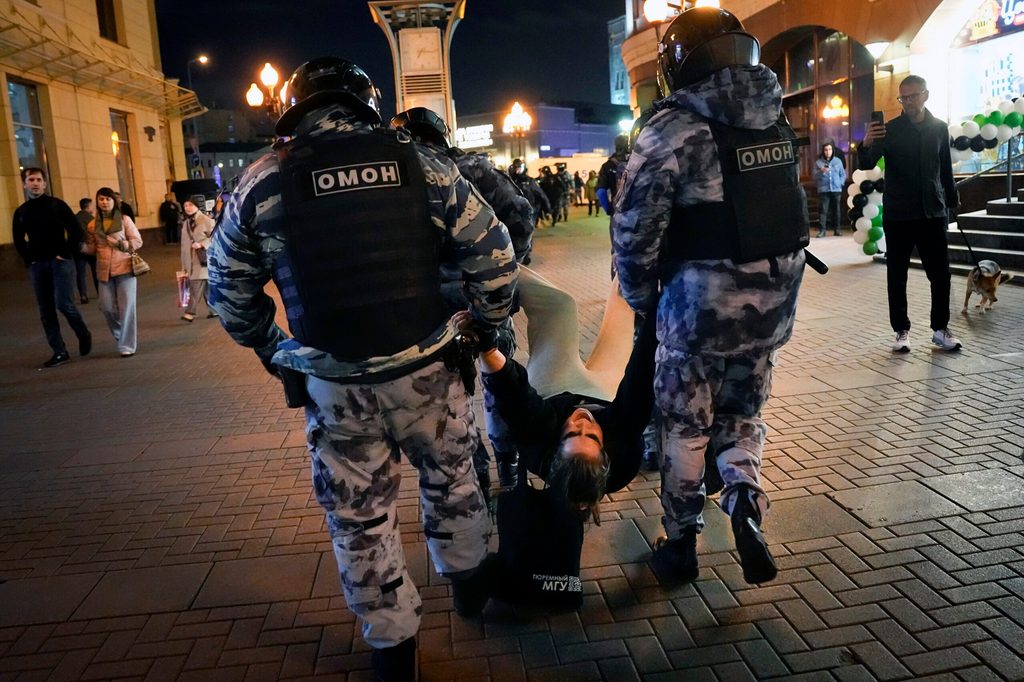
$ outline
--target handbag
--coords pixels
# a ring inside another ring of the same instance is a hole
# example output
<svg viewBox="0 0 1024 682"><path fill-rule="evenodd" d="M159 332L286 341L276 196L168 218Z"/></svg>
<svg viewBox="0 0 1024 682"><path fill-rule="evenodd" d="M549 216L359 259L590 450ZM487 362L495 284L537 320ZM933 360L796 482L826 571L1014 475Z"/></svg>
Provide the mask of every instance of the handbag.
<svg viewBox="0 0 1024 682"><path fill-rule="evenodd" d="M138 277L148 273L151 271L151 267L137 252L134 248L130 248L129 254L130 252L132 272L133 276Z"/></svg>
<svg viewBox="0 0 1024 682"><path fill-rule="evenodd" d="M197 258L201 267L207 267L208 263L207 250L204 246L195 250ZM193 235L193 224L191 220L189 220L186 225L191 242L195 244L196 242Z"/></svg>
<svg viewBox="0 0 1024 682"><path fill-rule="evenodd" d="M582 585L580 577L580 559L584 535L584 523L551 488L536 489L527 482L526 467L520 464L519 480L514 488L501 494L497 501L497 521L499 540L497 559L490 568L494 573L491 580L492 596L506 601L559 609L576 609L582 605Z"/></svg>

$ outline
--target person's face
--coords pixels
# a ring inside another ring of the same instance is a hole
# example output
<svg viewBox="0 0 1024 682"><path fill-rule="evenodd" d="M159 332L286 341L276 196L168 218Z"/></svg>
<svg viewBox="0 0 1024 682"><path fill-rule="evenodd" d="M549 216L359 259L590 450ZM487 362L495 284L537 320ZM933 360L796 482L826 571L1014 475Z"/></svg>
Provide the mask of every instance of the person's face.
<svg viewBox="0 0 1024 682"><path fill-rule="evenodd" d="M27 176L24 182L24 188L32 198L38 198L44 194L47 186L47 182L44 176L39 173L32 173Z"/></svg>
<svg viewBox="0 0 1024 682"><path fill-rule="evenodd" d="M185 201L183 205L183 209L186 214L190 216L195 215L198 210L198 208L195 204L190 201Z"/></svg>
<svg viewBox="0 0 1024 682"><path fill-rule="evenodd" d="M113 210L114 206L114 199L108 196L102 195L97 198L96 202L100 210L104 213L109 213Z"/></svg>
<svg viewBox="0 0 1024 682"><path fill-rule="evenodd" d="M831 159L833 155L834 151L832 145L825 145L823 148L823 154L826 159Z"/></svg>
<svg viewBox="0 0 1024 682"><path fill-rule="evenodd" d="M572 412L563 425L560 450L562 456L578 456L596 460L600 457L600 453L603 446L603 432L590 411L584 408L578 408Z"/></svg>
<svg viewBox="0 0 1024 682"><path fill-rule="evenodd" d="M900 86L898 99L902 107L904 113L913 118L921 114L928 99L929 93L919 84L907 84Z"/></svg>

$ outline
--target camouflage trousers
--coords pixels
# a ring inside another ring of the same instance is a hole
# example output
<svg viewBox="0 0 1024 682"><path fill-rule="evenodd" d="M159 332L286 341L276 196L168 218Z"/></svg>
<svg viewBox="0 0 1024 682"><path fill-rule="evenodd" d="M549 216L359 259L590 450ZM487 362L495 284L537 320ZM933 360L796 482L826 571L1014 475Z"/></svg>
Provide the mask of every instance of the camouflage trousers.
<svg viewBox="0 0 1024 682"><path fill-rule="evenodd" d="M767 429L759 414L770 393L774 353L744 358L730 358L683 355L666 360L660 352L655 375L655 392L662 453L662 499L665 528L670 539L678 539L686 527L694 526L702 530L704 523L702 512L706 497L704 482L705 452L710 442L725 486L718 503L727 514L731 514L739 485L750 486L752 501L765 513L769 502L760 482L761 457Z"/></svg>
<svg viewBox="0 0 1024 682"><path fill-rule="evenodd" d="M402 452L417 470L427 546L437 572L449 576L475 570L484 559L491 524L471 461L479 439L467 393L458 374L438 362L397 379L379 384L340 384L309 376L306 381L311 403L306 409L308 446L312 456L312 480L317 499L324 509L347 605L363 620L363 637L372 648L393 646L416 634L423 605L407 569L399 531L397 507L401 477L399 463Z"/></svg>
<svg viewBox="0 0 1024 682"><path fill-rule="evenodd" d="M568 212L570 200L568 194L563 194L559 196L555 209L556 219L564 222L568 220Z"/></svg>

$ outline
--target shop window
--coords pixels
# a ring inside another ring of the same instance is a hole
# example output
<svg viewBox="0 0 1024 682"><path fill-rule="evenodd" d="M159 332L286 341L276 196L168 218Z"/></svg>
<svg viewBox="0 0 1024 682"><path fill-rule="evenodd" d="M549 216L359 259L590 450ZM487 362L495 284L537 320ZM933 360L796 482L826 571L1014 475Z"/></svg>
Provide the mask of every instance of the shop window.
<svg viewBox="0 0 1024 682"><path fill-rule="evenodd" d="M133 167L129 135L128 114L110 109L112 151L115 158L121 199L139 210L139 206L136 200Z"/></svg>
<svg viewBox="0 0 1024 682"><path fill-rule="evenodd" d="M786 83L785 90L787 94L796 92L814 86L815 60L814 37L812 33L786 53Z"/></svg>
<svg viewBox="0 0 1024 682"><path fill-rule="evenodd" d="M834 32L819 42L818 70L817 81L818 85L828 85L840 82L850 77L850 70L849 40L844 33Z"/></svg>
<svg viewBox="0 0 1024 682"><path fill-rule="evenodd" d="M40 110L37 86L8 77L8 96L12 117L19 168L38 167L46 170L48 180L50 176L48 167L44 132Z"/></svg>
<svg viewBox="0 0 1024 682"><path fill-rule="evenodd" d="M96 8L100 35L105 38L114 42L120 41L115 3L115 0L96 0Z"/></svg>

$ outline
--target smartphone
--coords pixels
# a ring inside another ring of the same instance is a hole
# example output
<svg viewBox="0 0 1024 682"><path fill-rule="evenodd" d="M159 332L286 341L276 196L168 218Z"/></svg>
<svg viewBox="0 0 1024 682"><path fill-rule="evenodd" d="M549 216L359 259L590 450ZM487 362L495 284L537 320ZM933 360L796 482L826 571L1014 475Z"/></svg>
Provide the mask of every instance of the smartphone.
<svg viewBox="0 0 1024 682"><path fill-rule="evenodd" d="M875 125L875 123L884 125L885 122L884 117L884 112L877 110L871 113L870 118L870 123Z"/></svg>

